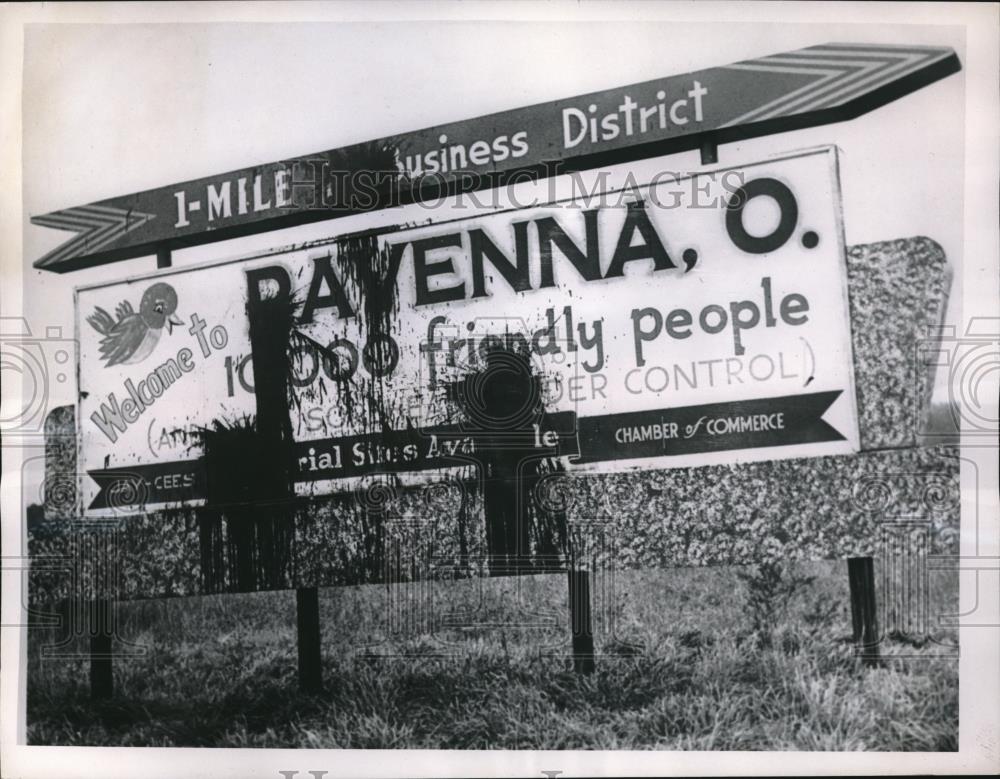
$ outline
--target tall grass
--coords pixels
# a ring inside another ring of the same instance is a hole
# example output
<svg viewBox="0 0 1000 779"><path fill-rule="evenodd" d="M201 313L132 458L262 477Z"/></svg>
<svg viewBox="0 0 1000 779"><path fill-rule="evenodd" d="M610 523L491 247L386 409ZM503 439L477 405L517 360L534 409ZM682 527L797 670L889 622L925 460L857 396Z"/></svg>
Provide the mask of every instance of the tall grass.
<svg viewBox="0 0 1000 779"><path fill-rule="evenodd" d="M324 692L310 697L297 692L294 593L275 592L121 604L119 635L150 648L144 657L116 662L114 699L90 702L86 660L43 659L42 649L54 636L40 629L29 630L28 736L32 744L277 747L499 749L956 750L958 685L955 632L939 628L922 647L890 642L883 644L884 668L863 670L851 647L846 574L843 564L822 563L777 574L800 584L785 590L771 641L759 642L748 578L762 573L720 569L621 572L593 594L599 669L591 677L573 674L569 658L565 576L551 575L415 586L335 588L321 591ZM956 610L957 578L950 574L934 580L934 613Z"/></svg>

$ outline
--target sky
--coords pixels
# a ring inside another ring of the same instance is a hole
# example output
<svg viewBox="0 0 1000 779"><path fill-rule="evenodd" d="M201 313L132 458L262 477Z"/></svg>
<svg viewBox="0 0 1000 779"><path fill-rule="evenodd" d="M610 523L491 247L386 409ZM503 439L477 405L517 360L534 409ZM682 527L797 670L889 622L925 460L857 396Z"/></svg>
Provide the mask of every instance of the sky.
<svg viewBox="0 0 1000 779"><path fill-rule="evenodd" d="M186 180L493 112L828 42L869 42L952 46L964 58L964 31L958 27L886 27L852 24L744 24L471 22L307 23L303 24L72 24L28 26L25 36L23 112L24 296L26 317L35 334L54 326L73 334L72 288L151 271L156 260L143 258L64 275L30 269L31 262L72 235L31 225L29 216ZM720 164L748 162L782 152L832 143L839 147L847 245L927 234L941 245L958 275L963 263L964 71L849 122L726 145L720 149ZM314 225L174 252L174 265L222 259L387 220L384 214L358 220ZM655 161L671 170L695 170L701 163L695 151ZM74 402L71 385L54 388L53 404Z"/></svg>

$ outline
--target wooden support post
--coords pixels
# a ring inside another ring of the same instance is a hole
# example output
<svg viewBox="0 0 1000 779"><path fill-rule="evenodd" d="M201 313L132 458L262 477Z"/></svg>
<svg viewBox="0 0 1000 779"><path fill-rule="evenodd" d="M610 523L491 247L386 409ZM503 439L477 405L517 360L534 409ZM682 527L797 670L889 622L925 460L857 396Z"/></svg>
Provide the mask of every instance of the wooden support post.
<svg viewBox="0 0 1000 779"><path fill-rule="evenodd" d="M162 246L157 248L157 268L159 269L172 267L171 249L167 247Z"/></svg>
<svg viewBox="0 0 1000 779"><path fill-rule="evenodd" d="M880 663L878 640L878 625L876 605L874 566L872 557L857 557L848 559L848 570L850 590L853 632L853 640L861 655L863 664L869 667L877 667Z"/></svg>
<svg viewBox="0 0 1000 779"><path fill-rule="evenodd" d="M569 588L569 599L574 669L575 673L590 674L595 670L594 645L591 615L590 580L590 572L571 568L568 572Z"/></svg>
<svg viewBox="0 0 1000 779"><path fill-rule="evenodd" d="M300 690L307 693L319 692L322 688L321 645L318 600L318 591L315 586L296 589L298 659L299 681Z"/></svg>
<svg viewBox="0 0 1000 779"><path fill-rule="evenodd" d="M93 600L90 622L90 695L93 700L109 699L113 693L112 643L111 615L112 601L105 599Z"/></svg>
<svg viewBox="0 0 1000 779"><path fill-rule="evenodd" d="M714 139L709 136L704 136L701 141L700 152L702 165L716 164L718 161L718 146Z"/></svg>

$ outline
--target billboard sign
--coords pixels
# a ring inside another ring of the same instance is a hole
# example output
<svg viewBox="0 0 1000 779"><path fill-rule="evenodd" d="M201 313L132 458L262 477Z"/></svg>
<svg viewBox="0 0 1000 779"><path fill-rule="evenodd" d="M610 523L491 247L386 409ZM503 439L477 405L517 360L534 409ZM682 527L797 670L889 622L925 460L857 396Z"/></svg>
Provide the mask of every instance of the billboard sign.
<svg viewBox="0 0 1000 779"><path fill-rule="evenodd" d="M248 313L266 301L287 303L288 418L296 492L305 495L341 490L355 477L389 470L415 479L462 461L474 462L483 443L469 428L470 399L478 398L475 379L503 355L521 355L539 386L541 414L507 426L517 445L562 457L573 471L676 467L857 452L859 444L836 149L825 147L742 166L652 180L628 190L434 223L355 234L261 256L77 290L80 389L79 412L84 509L89 513L197 502L205 498L206 480L200 431L251 423L258 412Z"/></svg>

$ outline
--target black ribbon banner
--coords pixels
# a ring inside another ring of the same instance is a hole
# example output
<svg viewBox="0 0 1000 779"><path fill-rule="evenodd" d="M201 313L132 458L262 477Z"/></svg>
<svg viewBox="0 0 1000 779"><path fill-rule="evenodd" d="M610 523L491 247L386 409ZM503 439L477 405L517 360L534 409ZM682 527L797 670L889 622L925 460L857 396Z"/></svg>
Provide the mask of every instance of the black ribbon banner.
<svg viewBox="0 0 1000 779"><path fill-rule="evenodd" d="M578 464L620 459L656 457L846 440L843 435L823 420L822 416L842 392L838 390L816 393L617 414L580 419L578 432L581 454Z"/></svg>
<svg viewBox="0 0 1000 779"><path fill-rule="evenodd" d="M151 463L88 471L89 475L96 481L100 489L87 509L122 509L150 504L165 504L204 499L206 492L204 459Z"/></svg>
<svg viewBox="0 0 1000 779"><path fill-rule="evenodd" d="M498 454L547 457L574 456L579 453L576 434L576 416L572 411L540 415L524 427L506 430L487 430L475 425L456 424L429 428L387 431L381 434L298 442L294 446L296 481L303 482L365 475L374 472L398 472L450 467L472 462L481 462Z"/></svg>
<svg viewBox="0 0 1000 779"><path fill-rule="evenodd" d="M835 391L616 414L576 419L574 412L543 414L523 429L494 431L458 424L423 429L391 430L378 434L298 442L293 447L295 479L299 483L359 476L373 473L418 471L478 462L502 452L508 455L553 457L569 456L576 464L846 440L844 436L821 418L843 391ZM89 471L101 489L88 508L101 509L204 499L206 492L205 460L200 459Z"/></svg>

